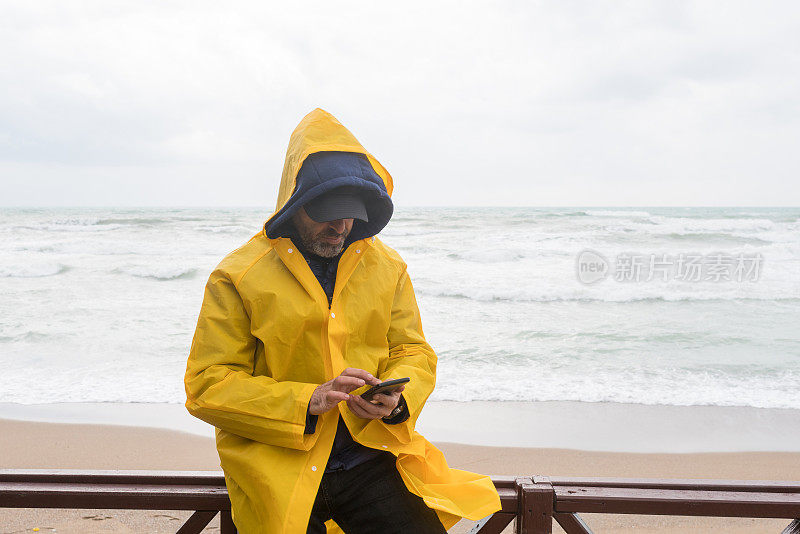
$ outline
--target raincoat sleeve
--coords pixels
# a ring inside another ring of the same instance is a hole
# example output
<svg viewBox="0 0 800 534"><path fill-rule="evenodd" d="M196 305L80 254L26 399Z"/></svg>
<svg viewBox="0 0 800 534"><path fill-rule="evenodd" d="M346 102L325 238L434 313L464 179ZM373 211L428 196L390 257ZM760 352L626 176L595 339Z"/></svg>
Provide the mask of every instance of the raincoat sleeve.
<svg viewBox="0 0 800 534"><path fill-rule="evenodd" d="M426 341L423 333L419 311L411 281L404 266L396 287L391 312L391 318L387 336L389 351L388 357L379 369L379 377L382 381L406 377L411 379L402 394L408 411L408 418L396 424L387 424L386 428L402 443L410 443L416 420L427 399L434 389L437 360L436 354Z"/></svg>
<svg viewBox="0 0 800 534"><path fill-rule="evenodd" d="M184 381L187 395L186 407L192 415L218 428L243 437L268 444L302 450L310 449L318 434L305 434L307 408L316 384L285 381L279 382L268 376L252 376L258 339L251 334L249 316L239 293L226 273L216 270L209 279L191 347Z"/></svg>

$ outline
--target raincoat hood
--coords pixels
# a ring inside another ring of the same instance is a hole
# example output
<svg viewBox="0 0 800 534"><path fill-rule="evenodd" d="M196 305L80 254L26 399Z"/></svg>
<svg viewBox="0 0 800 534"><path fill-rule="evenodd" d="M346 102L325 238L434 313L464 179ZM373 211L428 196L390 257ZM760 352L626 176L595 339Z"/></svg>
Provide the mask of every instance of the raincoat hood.
<svg viewBox="0 0 800 534"><path fill-rule="evenodd" d="M345 187L357 190L365 201L369 222L355 220L346 244L378 234L392 217L393 206L390 196L392 189L392 178L379 162L365 150L353 135L332 115L321 109L317 108L303 118L290 137L275 212L264 225L265 236L272 239L291 234L291 218L300 207L312 200L334 189Z"/></svg>

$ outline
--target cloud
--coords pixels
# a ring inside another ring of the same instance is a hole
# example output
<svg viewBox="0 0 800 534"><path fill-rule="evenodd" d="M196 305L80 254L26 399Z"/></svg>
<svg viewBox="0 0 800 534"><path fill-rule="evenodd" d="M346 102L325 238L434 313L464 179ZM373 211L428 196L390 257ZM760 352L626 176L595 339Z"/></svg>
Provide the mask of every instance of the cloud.
<svg viewBox="0 0 800 534"><path fill-rule="evenodd" d="M790 2L712 4L704 2L462 2L382 4L307 2L274 8L266 2L240 2L232 6L209 2L95 2L5 2L0 10L0 48L15 51L0 57L0 172L14 172L1 203L124 204L128 203L193 204L236 203L236 193L213 193L221 178L234 191L259 191L272 202L289 133L303 115L318 105L334 113L383 161L397 179L397 200L413 204L657 204L662 201L681 204L750 203L783 204L800 202L800 189L792 185L800 167L794 144L800 133L800 16L800 5ZM144 175L156 178L150 192L126 186ZM55 195L53 185L67 180L72 187Z"/></svg>

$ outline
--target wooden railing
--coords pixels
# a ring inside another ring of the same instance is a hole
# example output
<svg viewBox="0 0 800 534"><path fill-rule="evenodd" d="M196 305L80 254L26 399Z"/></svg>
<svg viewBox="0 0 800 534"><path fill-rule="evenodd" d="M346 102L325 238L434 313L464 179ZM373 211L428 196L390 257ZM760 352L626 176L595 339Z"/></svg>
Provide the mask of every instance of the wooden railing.
<svg viewBox="0 0 800 534"><path fill-rule="evenodd" d="M0 507L15 508L105 509L166 510L191 510L195 511L176 533L181 534L199 534L217 514L221 514L220 525L222 534L236 534L236 529L231 519L230 504L222 472L152 471L95 471L73 470L24 470L0 470Z"/></svg>
<svg viewBox="0 0 800 534"><path fill-rule="evenodd" d="M551 534L554 519L569 534L591 534L591 530L579 516L579 512L596 513L699 516L796 519L784 530L784 534L800 534L800 494L800 482L586 478L532 477L492 477L501 499L502 509L474 526L470 533L498 534L515 519L517 534ZM11 508L183 510L195 511L177 532L181 534L199 534L219 512L222 534L235 534L236 530L231 518L229 501L222 472L91 471L71 470L0 470L0 507Z"/></svg>
<svg viewBox="0 0 800 534"><path fill-rule="evenodd" d="M571 478L534 476L513 479L493 479L504 502L502 510L487 521L485 526L477 525L472 531L484 534L499 534L516 516L517 520L516 530L517 534L551 534L554 519L568 534L592 534L591 530L578 514L582 512L589 513L630 514L795 519L784 529L783 534L800 534L800 490L800 482L759 481L630 479L608 478ZM516 514L507 512L505 500L516 494Z"/></svg>

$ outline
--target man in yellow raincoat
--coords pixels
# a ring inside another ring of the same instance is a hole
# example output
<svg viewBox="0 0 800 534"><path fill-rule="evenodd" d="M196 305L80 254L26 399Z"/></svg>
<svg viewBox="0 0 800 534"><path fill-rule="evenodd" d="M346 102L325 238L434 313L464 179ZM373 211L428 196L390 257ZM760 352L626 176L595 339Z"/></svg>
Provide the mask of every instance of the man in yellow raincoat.
<svg viewBox="0 0 800 534"><path fill-rule="evenodd" d="M412 285L401 257L375 237L392 215L392 177L331 114L317 108L303 119L290 138L275 211L259 234L224 258L209 278L187 365L185 380L188 412L216 427L216 442L231 501L234 521L241 534L315 532L338 529L334 522L347 532L440 532L464 517L477 520L501 509L497 494L489 477L449 468L441 452L413 429L421 409L435 386L436 356L424 337ZM406 377L411 378L403 390L377 397L374 405L358 397L372 383Z"/></svg>

